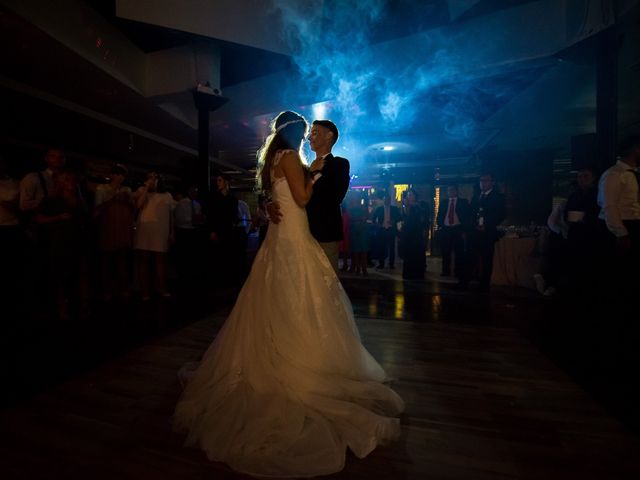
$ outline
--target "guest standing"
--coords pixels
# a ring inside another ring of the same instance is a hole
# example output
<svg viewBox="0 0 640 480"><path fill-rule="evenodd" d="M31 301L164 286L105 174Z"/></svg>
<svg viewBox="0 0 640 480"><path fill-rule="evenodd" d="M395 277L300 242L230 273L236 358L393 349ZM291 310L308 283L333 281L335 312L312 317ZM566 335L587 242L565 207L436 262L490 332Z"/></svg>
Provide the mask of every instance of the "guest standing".
<svg viewBox="0 0 640 480"><path fill-rule="evenodd" d="M567 247L569 287L576 293L593 288L597 280L593 274L593 267L599 255L598 251L600 233L598 216L600 209L597 202L597 186L596 182L597 176L594 168L581 168L577 174L577 187L568 198L564 210L564 221L567 226Z"/></svg>
<svg viewBox="0 0 640 480"><path fill-rule="evenodd" d="M350 223L349 232L350 245L352 254L352 259L351 272L358 274L367 275L367 253L369 249L369 230L367 222L368 214L367 208L362 204L362 200L354 196L352 200L351 208L349 210Z"/></svg>
<svg viewBox="0 0 640 480"><path fill-rule="evenodd" d="M61 172L65 165L66 159L64 152L58 149L53 148L48 150L45 156L45 160L47 168L44 171L32 172L26 175L22 180L20 184L20 208L23 212L28 213L36 210L40 204L48 195L53 188L54 184L54 176Z"/></svg>
<svg viewBox="0 0 640 480"><path fill-rule="evenodd" d="M248 274L248 264L247 253L249 234L251 227L251 213L250 208L245 201L238 199L237 217L234 223L234 238L233 243L236 261L236 269L240 279L244 280Z"/></svg>
<svg viewBox="0 0 640 480"><path fill-rule="evenodd" d="M48 197L54 186L54 177L63 171L67 158L62 150L55 148L50 148L45 155L46 169L27 174L20 182L20 196L19 205L22 215L25 238L25 246L26 252L25 261L26 267L23 272L25 276L24 280L25 290L29 306L37 308L40 304L37 300L47 295L49 288L46 280L49 276L47 269L49 251L46 235L40 233L46 230L34 220L40 206Z"/></svg>
<svg viewBox="0 0 640 480"><path fill-rule="evenodd" d="M441 276L449 276L451 271L452 253L455 259L455 265L454 272L456 277L461 278L464 267L464 237L467 233L471 224L471 209L468 200L463 198L458 198L458 186L454 184L447 187L448 197L446 203L446 208L440 207L436 221L439 231L439 236L442 254L442 267Z"/></svg>
<svg viewBox="0 0 640 480"><path fill-rule="evenodd" d="M162 297L171 297L167 285L167 254L170 245L174 239L174 223L173 219L174 201L171 195L166 189L163 177L153 172L148 174L145 183L135 193L136 206L139 211L134 244L134 248L137 252L138 276L142 301L150 300L151 289L149 272L151 259L155 268L156 290Z"/></svg>
<svg viewBox="0 0 640 480"><path fill-rule="evenodd" d="M400 250L403 261L403 279L423 279L426 268L426 246L425 235L428 222L427 218L427 214L424 210L418 203L418 197L417 192L413 189L408 189L404 200L402 218L402 228L400 234Z"/></svg>
<svg viewBox="0 0 640 480"><path fill-rule="evenodd" d="M77 177L68 171L56 174L55 180L47 195L38 208L35 220L41 228L40 235L46 239L46 249L48 273L47 294L52 297L59 319L67 321L70 317L70 304L76 303L75 307L86 308L88 300L82 287L87 278L81 278L86 271L86 259L88 244L87 225L88 207L79 193Z"/></svg>
<svg viewBox="0 0 640 480"><path fill-rule="evenodd" d="M479 270L480 287L483 291L490 289L495 243L499 238L498 225L506 218L506 202L504 196L496 189L493 176L489 173L485 173L480 176L480 194L475 196L471 203L472 218L474 219L469 238L469 259L466 263L465 271L462 275L459 285L464 288L468 286L475 269Z"/></svg>
<svg viewBox="0 0 640 480"><path fill-rule="evenodd" d="M613 273L620 288L626 290L632 295L635 288L637 275L640 268L640 203L638 198L639 190L637 174L637 169L640 158L640 137L631 137L623 141L620 148L621 158L611 167L604 172L599 182L598 203L601 208L599 217L605 221L608 232L610 232L609 241L615 250L613 261L615 265Z"/></svg>
<svg viewBox="0 0 640 480"><path fill-rule="evenodd" d="M398 234L397 225L401 220L401 216L399 208L391 203L390 195L388 193L384 196L383 205L377 207L374 212L373 221L378 227L377 235L379 251L378 264L377 268L383 269L387 258L389 259L389 268L395 269L396 239Z"/></svg>
<svg viewBox="0 0 640 480"><path fill-rule="evenodd" d="M129 294L130 283L129 274L129 259L133 244L134 211L135 209L131 189L123 185L127 172L126 167L117 163L110 171L110 183L101 185L96 188L94 217L95 215L98 225L98 247L101 253L103 298L108 301L114 294L127 298Z"/></svg>
<svg viewBox="0 0 640 480"><path fill-rule="evenodd" d="M351 248L349 230L350 228L351 218L346 200L341 206L342 219L343 231L343 238L340 243L340 249L339 247L340 255L343 260L342 267L339 269L343 272L346 272L349 268L349 260L351 257Z"/></svg>
<svg viewBox="0 0 640 480"><path fill-rule="evenodd" d="M214 188L210 197L207 218L212 245L212 267L217 270L217 282L222 283L231 278L236 283L240 283L243 279L238 266L240 261L239 254L245 255L245 250L241 253L235 241L235 227L238 221L238 201L230 190L229 176L222 174L218 174L213 177Z"/></svg>
<svg viewBox="0 0 640 480"><path fill-rule="evenodd" d="M202 227L204 223L204 217L202 207L198 199L198 188L194 185L189 185L186 190L184 196L176 204L174 213L176 240L175 249L177 268L182 282L188 287L193 287L195 283L199 281L204 274L203 259L206 244Z"/></svg>

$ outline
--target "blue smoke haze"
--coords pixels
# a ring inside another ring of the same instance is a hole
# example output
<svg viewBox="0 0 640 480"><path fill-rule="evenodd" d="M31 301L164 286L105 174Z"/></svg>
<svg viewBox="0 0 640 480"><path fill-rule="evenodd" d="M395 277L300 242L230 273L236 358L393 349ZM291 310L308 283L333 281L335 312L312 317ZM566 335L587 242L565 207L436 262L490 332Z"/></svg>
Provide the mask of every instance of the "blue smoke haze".
<svg viewBox="0 0 640 480"><path fill-rule="evenodd" d="M350 159L358 161L371 154L370 144L392 141L403 142L406 136L420 134L426 143L431 138L444 139L461 150L473 148L482 121L493 112L496 105L508 100L510 87L508 82L479 81L471 76L469 64L482 57L483 53L499 48L500 36L484 42L463 40L461 30L452 27L434 28L413 34L409 42L403 39L372 44L376 29L385 21L385 0L350 1L346 0L325 1L322 15L310 16L295 2L274 0L274 8L279 11L284 27L282 33L293 51L293 58L298 72L282 90L284 103L293 98L296 103L291 103L293 110L307 99L308 103L325 102L312 108L316 113L320 109L340 127L341 135L337 153L347 153ZM473 52L461 52L460 44L474 46ZM310 110L301 112L311 117Z"/></svg>

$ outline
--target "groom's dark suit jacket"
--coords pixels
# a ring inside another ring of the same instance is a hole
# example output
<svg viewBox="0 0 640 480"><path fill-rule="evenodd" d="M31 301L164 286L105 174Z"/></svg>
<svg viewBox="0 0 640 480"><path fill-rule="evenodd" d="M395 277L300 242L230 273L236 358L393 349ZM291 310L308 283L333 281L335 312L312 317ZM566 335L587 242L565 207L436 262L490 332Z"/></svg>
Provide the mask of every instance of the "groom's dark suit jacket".
<svg viewBox="0 0 640 480"><path fill-rule="evenodd" d="M322 175L314 184L312 196L306 206L309 222L310 230L315 239L320 242L331 242L343 240L343 230L340 204L343 200L349 187L349 163L347 159L333 156L330 152L325 159L325 165L321 171Z"/></svg>

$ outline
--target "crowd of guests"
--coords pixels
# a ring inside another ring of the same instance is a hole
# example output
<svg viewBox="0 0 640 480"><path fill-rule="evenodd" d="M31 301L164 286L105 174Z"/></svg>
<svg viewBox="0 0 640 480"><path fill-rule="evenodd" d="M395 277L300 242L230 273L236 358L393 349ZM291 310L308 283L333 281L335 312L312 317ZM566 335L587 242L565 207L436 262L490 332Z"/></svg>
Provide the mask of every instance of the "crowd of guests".
<svg viewBox="0 0 640 480"><path fill-rule="evenodd" d="M239 284L248 274L247 244L251 230L257 232L261 244L269 226L268 199L260 198L253 216L247 204L231 193L228 178L221 174L212 176L212 194L200 201L196 185L187 185L183 192L169 193L163 177L151 171L139 187L131 189L126 166L118 164L111 169L107 181L90 190L78 174L66 169L63 151L51 148L45 155L46 169L29 173L21 179L0 158L0 247L3 269L1 290L11 301L51 306L62 319L70 317L70 307L81 315L95 296L110 302L114 297L129 298L135 291L144 302L155 296L171 297L168 278L170 255L181 283L186 285L210 282ZM577 175L577 187L564 203L558 204L547 221L551 234L547 266L535 279L540 292L549 295L561 289L577 291L599 288L604 278L618 289L632 290L640 256L640 205L638 201L637 165L640 158L640 141L635 137L623 143L618 162L599 177L592 167L581 168ZM342 204L343 239L340 244L341 270L366 276L370 267L395 269L396 255L402 259L402 276L406 279L424 278L431 207L409 188L398 206L388 192L382 192L372 201L352 190ZM456 276L458 288L466 289L472 280L478 280L481 290L490 287L495 242L500 238L498 227L507 214L504 195L499 192L490 173L480 175L479 189L471 200L458 197L458 185L449 185L435 220L436 235L442 254L442 276Z"/></svg>
<svg viewBox="0 0 640 480"><path fill-rule="evenodd" d="M162 175L150 171L141 186L132 189L127 179L128 171L124 165L115 164L110 171L106 182L91 188L78 173L67 169L64 151L50 148L45 154L46 169L26 174L21 180L5 159L0 160L0 254L3 267L2 282L3 304L55 312L60 319L86 316L91 302L95 297L107 302L115 298L128 299L135 292L143 302L155 296L171 298L168 277L170 256L181 284L192 285L202 282L239 282L248 271L246 252L249 233L254 227L248 205L230 193L228 178L221 174L214 175L212 193L201 202L196 185L188 185L183 192L170 193ZM223 280L215 272L226 272Z"/></svg>
<svg viewBox="0 0 640 480"><path fill-rule="evenodd" d="M544 271L536 275L535 281L539 292L549 296L561 290L576 293L594 291L632 291L634 274L640 266L640 205L638 201L638 163L640 159L640 140L635 136L621 142L618 162L599 176L594 167L584 167L577 172L577 187L566 200L555 207L549 218L550 239ZM403 279L423 278L426 269L425 256L427 234L431 222L429 205L417 201L417 193L412 189L404 193L400 206L392 205L391 197L385 194L370 205L352 192L343 206L344 239L341 246L342 269L365 275L369 266L394 268L396 253L403 259ZM456 288L464 290L476 280L481 291L490 289L495 245L502 235L499 227L506 217L507 212L505 196L496 189L494 176L488 171L480 175L478 189L470 200L459 197L457 184L447 186L447 195L441 202L435 222L435 238L442 254L442 277L455 276L458 280Z"/></svg>
<svg viewBox="0 0 640 480"><path fill-rule="evenodd" d="M369 267L395 269L396 250L402 261L402 275L404 279L423 279L426 271L426 253L428 233L431 221L429 203L419 201L418 193L414 188L403 192L400 206L392 205L392 196L387 192L381 192L372 202L355 192L350 192L342 206L343 238L340 247L342 262L341 271L367 276Z"/></svg>
<svg viewBox="0 0 640 480"><path fill-rule="evenodd" d="M507 212L505 196L495 187L495 181L492 173L486 172L480 175L479 186L471 201L458 197L458 185L450 185L447 189L448 195L438 213L437 222L439 239L442 252L442 276L449 276L451 272L451 263L455 265L453 272L458 279L457 287L464 290L468 288L472 280L478 280L480 290L490 289L495 245L501 235L497 227L504 221Z"/></svg>
<svg viewBox="0 0 640 480"><path fill-rule="evenodd" d="M402 260L402 277L408 280L423 279L426 271L426 257L430 230L432 222L430 204L425 201L420 201L417 190L411 188L403 192L400 204L395 206L390 195L385 191L369 205L365 198L351 192L343 205L343 240L341 244L342 270L357 274L367 275L367 266L374 266L378 269L395 269L396 253ZM437 231L436 237L442 252L442 276L448 276L453 272L459 281L457 287L465 290L474 279L479 280L481 289L489 289L495 244L499 237L498 226L506 217L506 204L504 195L495 188L493 176L489 173L480 175L479 190L471 201L458 197L458 185L448 185L448 196L441 205L435 220Z"/></svg>
<svg viewBox="0 0 640 480"><path fill-rule="evenodd" d="M640 207L637 169L640 158L640 138L632 137L621 142L618 161L599 176L595 167L586 166L578 170L575 189L564 202L559 203L550 214L547 224L552 233L550 244L548 267L536 278L538 290L546 296L565 290L570 293L584 294L609 292L614 295L623 294L630 298L635 292L635 279L640 267Z"/></svg>
<svg viewBox="0 0 640 480"><path fill-rule="evenodd" d="M595 167L587 166L578 170L575 189L566 200L555 205L547 222L550 232L549 245L543 270L535 275L536 288L544 295L549 296L561 292L580 295L599 294L606 292L613 296L622 294L629 298L633 295L634 277L640 269L640 204L638 198L638 163L640 159L640 139L636 136L621 141L618 161L599 176ZM486 290L490 288L495 243L501 236L498 226L506 217L505 197L495 189L493 176L488 172L480 176L480 188L471 201L459 197L457 185L448 185L447 196L441 204L436 221L438 238L442 253L442 276L451 276L453 263L453 275L459 279L458 288L466 289L472 280L479 280L480 289Z"/></svg>

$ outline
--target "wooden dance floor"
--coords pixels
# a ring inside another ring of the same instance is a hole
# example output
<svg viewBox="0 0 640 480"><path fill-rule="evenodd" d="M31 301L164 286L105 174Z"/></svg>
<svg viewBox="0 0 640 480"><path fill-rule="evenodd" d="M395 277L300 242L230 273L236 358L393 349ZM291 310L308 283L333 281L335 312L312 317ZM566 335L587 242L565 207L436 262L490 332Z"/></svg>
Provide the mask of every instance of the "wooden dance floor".
<svg viewBox="0 0 640 480"><path fill-rule="evenodd" d="M365 345L396 380L394 386L408 404L401 421L403 434L399 442L378 449L362 461L349 454L344 471L330 478L351 479L627 479L640 478L640 452L637 437L628 432L513 328L453 323L421 322L399 319L384 313L372 317L361 313L368 308L355 302L359 325ZM133 350L81 376L73 378L18 405L5 409L1 415L1 470L3 479L214 479L243 478L221 464L210 463L201 451L182 447L182 437L171 432L170 417L181 390L175 374L184 363L198 360L227 314L227 309Z"/></svg>

